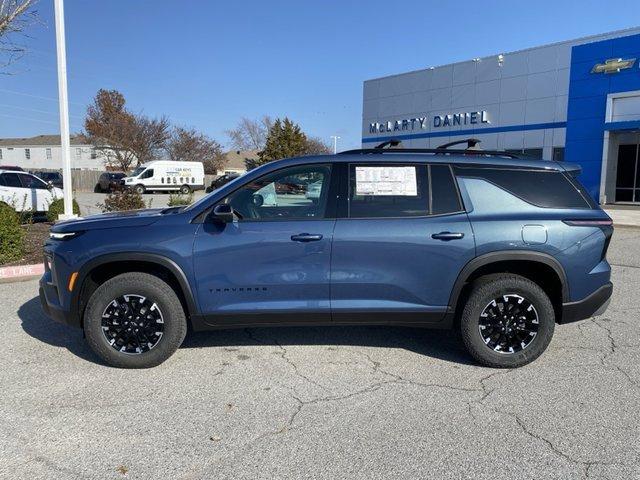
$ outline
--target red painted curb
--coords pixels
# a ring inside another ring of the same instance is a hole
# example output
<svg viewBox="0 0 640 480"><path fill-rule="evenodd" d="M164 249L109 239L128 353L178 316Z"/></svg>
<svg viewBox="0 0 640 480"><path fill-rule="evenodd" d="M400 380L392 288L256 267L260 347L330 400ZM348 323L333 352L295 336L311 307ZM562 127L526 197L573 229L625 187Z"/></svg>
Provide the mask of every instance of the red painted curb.
<svg viewBox="0 0 640 480"><path fill-rule="evenodd" d="M43 275L44 271L44 264L34 264L32 265L11 266L5 267L0 267L0 280L18 280L34 276L39 276Z"/></svg>

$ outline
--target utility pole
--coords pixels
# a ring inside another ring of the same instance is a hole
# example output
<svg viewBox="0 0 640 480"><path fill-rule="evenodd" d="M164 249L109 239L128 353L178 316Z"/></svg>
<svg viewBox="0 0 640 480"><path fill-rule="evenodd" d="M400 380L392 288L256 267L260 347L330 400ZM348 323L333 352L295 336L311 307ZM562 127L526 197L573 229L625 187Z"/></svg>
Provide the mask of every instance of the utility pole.
<svg viewBox="0 0 640 480"><path fill-rule="evenodd" d="M72 189L71 166L68 103L66 56L64 14L63 0L54 0L55 10L55 21L57 56L58 82L60 123L61 145L61 154L63 162L63 184L64 214L59 216L60 221L70 219L77 217L73 214L72 201Z"/></svg>
<svg viewBox="0 0 640 480"><path fill-rule="evenodd" d="M341 138L342 137L335 135L333 135L329 137L333 139L333 146L334 144L333 153L336 154L337 152L337 140Z"/></svg>

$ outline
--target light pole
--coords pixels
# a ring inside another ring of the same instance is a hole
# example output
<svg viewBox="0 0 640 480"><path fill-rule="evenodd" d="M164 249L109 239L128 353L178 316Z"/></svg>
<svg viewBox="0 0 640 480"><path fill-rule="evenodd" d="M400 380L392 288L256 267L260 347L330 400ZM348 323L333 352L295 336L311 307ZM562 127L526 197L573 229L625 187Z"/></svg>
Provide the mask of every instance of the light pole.
<svg viewBox="0 0 640 480"><path fill-rule="evenodd" d="M60 122L61 146L61 154L63 162L63 185L64 213L59 216L60 221L77 217L73 214L72 201L72 188L70 147L69 126L68 101L67 82L66 59L64 12L63 0L54 0L55 10L55 19L58 77L59 104Z"/></svg>
<svg viewBox="0 0 640 480"><path fill-rule="evenodd" d="M333 144L334 148L333 149L333 153L336 154L337 152L337 140L341 138L342 137L335 135L333 135L329 137L333 139Z"/></svg>

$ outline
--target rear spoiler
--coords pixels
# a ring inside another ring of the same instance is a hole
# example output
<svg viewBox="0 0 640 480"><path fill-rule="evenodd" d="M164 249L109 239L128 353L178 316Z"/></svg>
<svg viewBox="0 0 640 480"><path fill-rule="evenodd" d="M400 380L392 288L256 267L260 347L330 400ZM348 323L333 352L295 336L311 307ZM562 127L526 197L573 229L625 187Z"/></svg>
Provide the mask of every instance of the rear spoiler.
<svg viewBox="0 0 640 480"><path fill-rule="evenodd" d="M578 164L566 162L557 162L564 170L565 172L573 177L576 177L582 173L582 167Z"/></svg>

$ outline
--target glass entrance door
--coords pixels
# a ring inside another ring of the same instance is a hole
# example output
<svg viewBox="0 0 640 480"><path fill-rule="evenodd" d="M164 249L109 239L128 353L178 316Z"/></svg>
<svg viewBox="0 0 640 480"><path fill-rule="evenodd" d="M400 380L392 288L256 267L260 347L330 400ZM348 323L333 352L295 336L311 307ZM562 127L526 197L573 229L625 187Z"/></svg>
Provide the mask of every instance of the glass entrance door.
<svg viewBox="0 0 640 480"><path fill-rule="evenodd" d="M640 145L640 131L637 135L637 141L633 144L621 144L618 148L618 153L615 202L640 203L640 167L639 163Z"/></svg>

